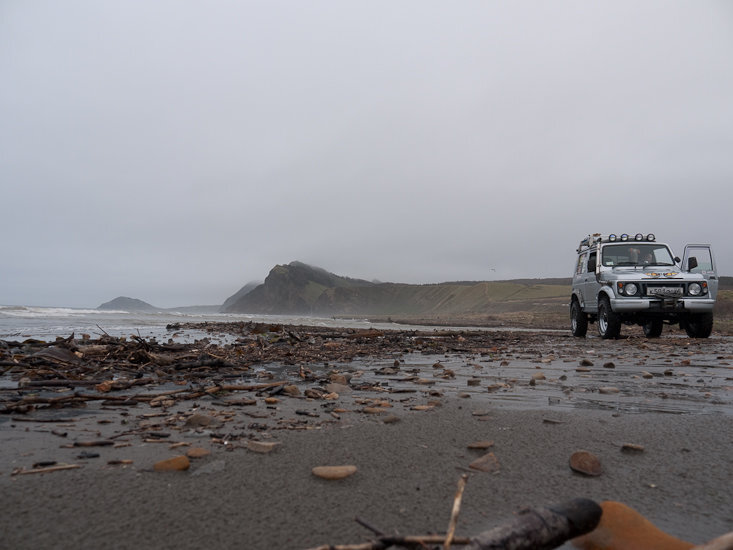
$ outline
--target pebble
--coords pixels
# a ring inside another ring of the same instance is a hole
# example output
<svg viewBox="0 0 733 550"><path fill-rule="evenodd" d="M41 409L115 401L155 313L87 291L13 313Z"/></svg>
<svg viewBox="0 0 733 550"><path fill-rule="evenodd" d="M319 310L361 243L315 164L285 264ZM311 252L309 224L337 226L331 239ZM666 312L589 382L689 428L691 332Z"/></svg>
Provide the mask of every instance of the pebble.
<svg viewBox="0 0 733 550"><path fill-rule="evenodd" d="M469 468L479 471L491 473L496 472L500 469L500 465L498 460L493 452L490 452L475 460L469 464Z"/></svg>
<svg viewBox="0 0 733 550"><path fill-rule="evenodd" d="M186 452L186 456L190 458L201 458L210 455L212 451L199 447L193 447Z"/></svg>
<svg viewBox="0 0 733 550"><path fill-rule="evenodd" d="M587 451L577 451L571 455L569 463L571 469L579 473L589 476L600 476L602 472L602 467L599 459L593 454Z"/></svg>
<svg viewBox="0 0 733 550"><path fill-rule="evenodd" d="M341 465L339 466L317 466L312 469L312 474L323 479L332 480L339 480L350 476L357 472L357 467L353 465Z"/></svg>
<svg viewBox="0 0 733 550"><path fill-rule="evenodd" d="M615 387L608 386L606 387L600 387L599 389L599 393L602 394L610 394L619 393L620 391L619 389Z"/></svg>
<svg viewBox="0 0 733 550"><path fill-rule="evenodd" d="M285 385L282 390L284 394L292 397L300 395L300 391L297 386L293 385Z"/></svg>
<svg viewBox="0 0 733 550"><path fill-rule="evenodd" d="M493 446L494 442L493 441L485 440L480 440L482 441L477 441L469 444L467 447L469 449L479 449L484 450L489 448Z"/></svg>
<svg viewBox="0 0 733 550"><path fill-rule="evenodd" d="M184 427L189 428L212 426L220 425L222 423L219 420L207 415L196 413L189 417L185 422Z"/></svg>
<svg viewBox="0 0 733 550"><path fill-rule="evenodd" d="M184 455L180 455L157 462L154 466L154 470L158 472L169 471L184 471L190 469L190 462L188 457Z"/></svg>
<svg viewBox="0 0 733 550"><path fill-rule="evenodd" d="M247 440L247 449L251 451L263 454L269 453L276 449L281 443L279 442L265 442L253 440Z"/></svg>

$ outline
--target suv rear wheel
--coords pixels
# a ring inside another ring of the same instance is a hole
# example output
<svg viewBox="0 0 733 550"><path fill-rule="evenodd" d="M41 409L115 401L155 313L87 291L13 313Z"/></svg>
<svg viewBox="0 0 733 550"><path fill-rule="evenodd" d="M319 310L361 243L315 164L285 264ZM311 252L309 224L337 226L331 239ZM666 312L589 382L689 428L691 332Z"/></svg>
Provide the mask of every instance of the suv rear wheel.
<svg viewBox="0 0 733 550"><path fill-rule="evenodd" d="M713 315L710 311L705 313L693 314L689 314L682 324L689 337L694 338L706 338L710 336L713 326Z"/></svg>
<svg viewBox="0 0 733 550"><path fill-rule="evenodd" d="M653 319L647 319L643 325L643 329L644 333L647 338L655 338L660 336L663 330L663 323L662 319L651 318Z"/></svg>
<svg viewBox="0 0 733 550"><path fill-rule="evenodd" d="M605 295L599 300L598 309L598 329L600 336L604 339L612 339L616 338L620 335L621 323L620 317L616 313L612 311L609 298Z"/></svg>
<svg viewBox="0 0 733 550"><path fill-rule="evenodd" d="M570 310L571 324L571 329L573 336L580 337L585 337L587 332L588 324L588 320L587 315L583 312L577 299L573 298L571 302Z"/></svg>

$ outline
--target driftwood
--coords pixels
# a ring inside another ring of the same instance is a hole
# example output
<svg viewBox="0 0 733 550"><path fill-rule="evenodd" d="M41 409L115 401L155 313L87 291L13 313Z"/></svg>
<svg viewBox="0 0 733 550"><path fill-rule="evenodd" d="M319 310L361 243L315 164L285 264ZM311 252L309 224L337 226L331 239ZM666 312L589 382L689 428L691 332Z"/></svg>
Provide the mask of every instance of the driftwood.
<svg viewBox="0 0 733 550"><path fill-rule="evenodd" d="M602 513L601 507L594 501L587 499L576 499L557 506L534 508L523 511L516 520L508 524L482 533L473 539L465 550L548 550L556 548L567 540L592 531L599 523Z"/></svg>
<svg viewBox="0 0 733 550"><path fill-rule="evenodd" d="M81 465L75 464L61 464L53 466L29 469L22 469L22 468L14 470L11 474L12 476L18 475L37 474L46 473L50 473L64 470L77 469L81 468Z"/></svg>
<svg viewBox="0 0 733 550"><path fill-rule="evenodd" d="M461 499L466 480L465 475L460 480L454 501L448 535L400 536L387 536L363 520L357 518L358 522L378 535L378 540L358 544L346 545L323 545L309 550L383 550L395 546L411 548L424 548L429 544L442 544L444 549L449 549L453 545L463 545L465 550L548 550L556 548L568 540L591 531L595 528L600 520L602 509L596 502L588 499L575 499L556 506L532 508L522 511L514 522L480 533L474 538L457 537L453 536L460 507Z"/></svg>
<svg viewBox="0 0 733 550"><path fill-rule="evenodd" d="M443 544L445 550L449 550L454 537L457 524L458 517L460 510L462 497L468 477L468 474L463 474L460 479L454 500L452 511L446 538Z"/></svg>

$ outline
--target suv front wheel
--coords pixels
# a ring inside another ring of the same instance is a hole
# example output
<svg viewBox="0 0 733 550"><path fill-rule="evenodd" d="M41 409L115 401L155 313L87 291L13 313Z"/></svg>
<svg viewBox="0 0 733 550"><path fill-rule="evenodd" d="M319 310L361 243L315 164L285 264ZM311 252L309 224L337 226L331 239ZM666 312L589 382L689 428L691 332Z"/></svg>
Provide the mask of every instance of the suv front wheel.
<svg viewBox="0 0 733 550"><path fill-rule="evenodd" d="M689 337L694 338L708 338L711 334L713 326L713 313L699 313L697 314L689 314L682 324Z"/></svg>
<svg viewBox="0 0 733 550"><path fill-rule="evenodd" d="M571 329L573 336L580 337L585 337L587 332L588 324L588 320L587 315L583 312L577 299L573 298L570 308L571 325Z"/></svg>
<svg viewBox="0 0 733 550"><path fill-rule="evenodd" d="M605 295L599 300L598 309L598 329L600 336L604 339L612 339L616 338L620 335L621 323L620 317L612 310L609 298Z"/></svg>

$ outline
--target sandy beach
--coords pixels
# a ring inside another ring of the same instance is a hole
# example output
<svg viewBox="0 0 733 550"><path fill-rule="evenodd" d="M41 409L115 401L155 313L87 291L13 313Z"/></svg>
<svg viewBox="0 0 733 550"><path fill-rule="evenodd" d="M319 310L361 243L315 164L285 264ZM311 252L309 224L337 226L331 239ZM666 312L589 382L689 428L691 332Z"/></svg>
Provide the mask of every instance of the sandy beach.
<svg viewBox="0 0 733 550"><path fill-rule="evenodd" d="M512 519L518 510L579 497L622 501L641 512L663 530L691 542L701 543L733 529L733 504L731 500L733 412L731 390L733 343L727 336L698 341L672 336L649 341L633 335L620 341L578 340L559 333L391 333L322 332L301 327L238 329L240 341L226 346L204 341L175 353L197 352L201 366L175 370L181 361L164 364L174 351L139 342L81 342L45 347L73 350L79 361L48 353L44 362L31 360L41 347L5 345L2 361L25 365L4 370L0 419L0 548L313 548L321 545L365 543L373 534L353 519L357 516L386 533L413 535L446 532L458 479L468 474L456 536L470 537ZM569 458L578 449L592 452L602 464L602 473L592 478L569 468ZM354 465L357 472L342 480L324 480L312 474L313 467L327 465ZM189 453L189 468L183 471L155 472L157 462ZM94 385L66 387L48 382L83 371ZM92 346L115 346L126 353L103 359ZM487 453L492 455L489 471L475 470L470 464ZM150 379L146 384L112 387L99 384ZM143 350L149 355L143 363L129 362L132 352ZM199 352L223 362L207 364ZM468 448L483 441L484 449ZM212 334L230 329L216 326Z"/></svg>

